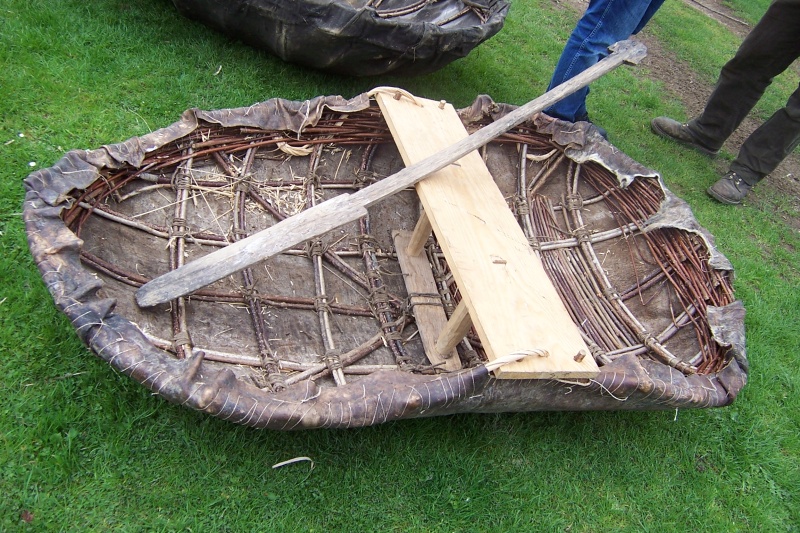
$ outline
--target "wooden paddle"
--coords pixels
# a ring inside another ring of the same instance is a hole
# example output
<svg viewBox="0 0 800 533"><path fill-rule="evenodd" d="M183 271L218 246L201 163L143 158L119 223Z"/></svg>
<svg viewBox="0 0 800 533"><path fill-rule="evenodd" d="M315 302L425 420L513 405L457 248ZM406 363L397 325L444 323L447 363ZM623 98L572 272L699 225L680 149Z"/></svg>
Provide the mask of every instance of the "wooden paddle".
<svg viewBox="0 0 800 533"><path fill-rule="evenodd" d="M532 116L585 86L624 63L637 65L646 55L646 47L641 43L629 39L612 45L609 56L572 79L558 86L447 148L351 195L343 194L300 213L228 246L200 258L156 278L142 286L136 293L137 304L142 307L154 306L188 294L260 261L265 260L296 245L326 233L366 215L366 208L413 185L433 173L453 163L528 119Z"/></svg>

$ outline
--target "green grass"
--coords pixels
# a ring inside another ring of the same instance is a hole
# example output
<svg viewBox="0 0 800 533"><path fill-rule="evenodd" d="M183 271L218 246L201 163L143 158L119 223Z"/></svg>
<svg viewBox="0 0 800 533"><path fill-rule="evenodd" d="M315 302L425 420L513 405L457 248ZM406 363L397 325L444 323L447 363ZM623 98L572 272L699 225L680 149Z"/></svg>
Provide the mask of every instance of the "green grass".
<svg viewBox="0 0 800 533"><path fill-rule="evenodd" d="M649 134L648 119L660 114L685 115L678 102L635 69L620 70L595 83L589 104L593 114L623 151L662 173L670 188L686 199L737 269L736 291L746 306L750 382L733 406L715 410L652 412L547 413L460 416L399 422L360 430L282 433L248 430L170 405L93 357L78 341L68 321L56 311L27 250L20 213L24 195L21 180L33 169L52 165L66 150L117 142L172 123L185 108L239 107L272 97L300 99L328 93L351 96L378 85L399 84L421 95L467 105L479 92L519 105L541 94L576 15L546 0L514 3L504 31L463 60L427 77L354 79L325 75L287 64L218 35L178 16L168 0L0 0L0 319L0 531L142 531L687 531L797 531L800 523L800 373L797 369L800 314L800 236L790 223L799 216L785 199L761 190L744 208L729 208L711 202L702 191L717 177L715 163ZM719 68L736 47L736 38L678 2L668 2L648 28L712 85ZM790 75L759 108L762 114L781 105L798 81ZM767 0L735 1L741 16L753 21L766 9ZM270 465L301 455L315 460L275 470Z"/></svg>

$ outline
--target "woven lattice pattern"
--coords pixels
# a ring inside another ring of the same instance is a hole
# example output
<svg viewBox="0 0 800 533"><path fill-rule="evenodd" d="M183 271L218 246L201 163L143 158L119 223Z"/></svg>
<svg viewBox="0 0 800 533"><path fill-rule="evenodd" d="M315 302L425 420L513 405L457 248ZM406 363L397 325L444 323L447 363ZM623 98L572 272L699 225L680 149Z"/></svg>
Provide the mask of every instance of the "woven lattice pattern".
<svg viewBox="0 0 800 533"><path fill-rule="evenodd" d="M407 294L393 248L392 229L412 229L419 214L415 192L407 190L371 208L367 217L161 307L139 309L132 295L138 287L157 276L342 193L353 192L403 167L378 108L372 106L346 113L326 112L300 132L200 122L188 133L146 152L139 162L99 166L91 183L59 198L59 221L82 241L76 250L82 264L104 282L90 291L93 298L115 301L115 314L132 322L149 345L145 350L196 378L199 366L230 377L250 394L276 398L311 384L352 396L353 387L362 387L364 395L376 383L409 383L412 391L457 379L463 393L432 396L429 413L465 410L502 410L502 390L484 405L469 391L486 387L480 339L472 332L457 347L465 371L451 376L429 363L417 334L413 310L416 305L441 305L449 316L461 297L434 238L425 247L439 290L436 294ZM701 388L731 365L737 350L718 339L714 311L735 305L730 270L711 267L714 250L703 232L651 223L673 199L656 175L639 177L623 188L612 166L571 156L573 151L603 142L581 127L574 133L586 146L564 145L547 130L556 123L542 116L537 123L524 124L483 149L483 157L601 368L601 378L582 384L602 393L636 374L637 385L615 397L647 391L642 376L674 371L689 381L704 376ZM402 410L358 422L303 421L302 425L365 425L394 417L419 416L418 405L410 400ZM692 401L696 406L726 403L725 399L694 398L688 389L668 392L673 402ZM162 376L142 375L141 381L155 390ZM484 115L467 123L473 129L490 118ZM27 217L30 235L37 221L31 209ZM270 423L248 419L241 422L270 427ZM519 388L520 384L495 384L498 388ZM585 398L575 408L592 408ZM526 409L511 401L507 410ZM190 397L191 379L181 393ZM208 411L225 413L226 405ZM38 241L30 237L35 256Z"/></svg>

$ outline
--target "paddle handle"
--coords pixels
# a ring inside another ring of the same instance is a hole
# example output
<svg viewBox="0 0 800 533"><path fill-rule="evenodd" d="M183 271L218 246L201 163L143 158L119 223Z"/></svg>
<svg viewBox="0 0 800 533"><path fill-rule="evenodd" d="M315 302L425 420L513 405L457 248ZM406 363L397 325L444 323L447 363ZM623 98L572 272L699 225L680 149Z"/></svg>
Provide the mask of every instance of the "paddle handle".
<svg viewBox="0 0 800 533"><path fill-rule="evenodd" d="M637 41L625 40L612 45L610 55L585 71L445 149L351 195L344 194L324 202L252 235L162 275L143 285L136 291L136 301L140 307L150 307L183 296L252 265L366 215L366 208L413 185L433 173L460 159L567 96L587 85L624 63L636 64L646 56L646 47Z"/></svg>

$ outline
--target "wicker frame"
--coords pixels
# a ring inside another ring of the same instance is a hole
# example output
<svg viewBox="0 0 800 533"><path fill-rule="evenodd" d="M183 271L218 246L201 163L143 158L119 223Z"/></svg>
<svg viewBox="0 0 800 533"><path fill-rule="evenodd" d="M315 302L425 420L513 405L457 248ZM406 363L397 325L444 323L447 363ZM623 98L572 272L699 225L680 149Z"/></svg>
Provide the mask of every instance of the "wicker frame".
<svg viewBox="0 0 800 533"><path fill-rule="evenodd" d="M441 289L438 295L407 295L393 253L390 228L411 229L418 213L413 191L401 193L372 209L367 219L201 291L150 311L137 308L132 291L155 275L346 189L356 189L402 167L378 108L364 95L355 98L321 97L301 103L277 99L246 108L214 111L189 110L173 125L144 136L94 150L70 152L51 168L36 171L26 179L25 221L30 248L55 303L71 320L79 336L96 355L169 401L241 424L276 429L364 426L402 418L470 412L619 409L667 409L723 406L732 402L747 380L747 362L744 349L744 309L731 292L732 268L686 205L666 188L658 174L636 163L599 137L589 124L568 124L540 114L488 146L482 153L522 226L601 366L601 374L594 380L496 380L487 367L477 338L470 334L458 348L465 369L446 373L428 363L414 334L413 305L434 305L450 310L460 297L433 239L426 248ZM459 115L472 130L511 109L482 96ZM298 295L283 290L296 284ZM202 210L215 213L203 220Z"/></svg>

